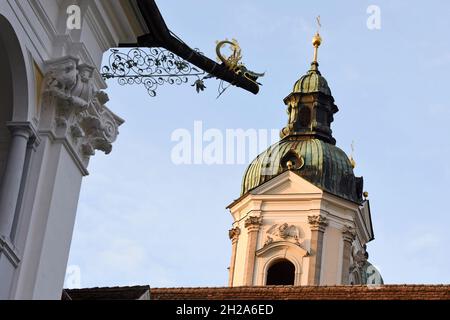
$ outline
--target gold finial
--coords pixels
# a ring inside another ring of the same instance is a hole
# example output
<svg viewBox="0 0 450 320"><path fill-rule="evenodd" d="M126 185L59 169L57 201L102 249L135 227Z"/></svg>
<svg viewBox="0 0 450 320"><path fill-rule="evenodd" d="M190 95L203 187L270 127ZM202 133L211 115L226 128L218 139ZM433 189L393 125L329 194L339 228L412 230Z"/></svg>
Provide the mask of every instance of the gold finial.
<svg viewBox="0 0 450 320"><path fill-rule="evenodd" d="M364 197L366 201L367 199L369 195L370 194L366 191L363 192L363 197Z"/></svg>
<svg viewBox="0 0 450 320"><path fill-rule="evenodd" d="M288 169L288 170L292 170L294 165L292 161L290 160L288 161L287 161L286 165Z"/></svg>
<svg viewBox="0 0 450 320"><path fill-rule="evenodd" d="M350 160L353 170L356 166L356 163L353 157L354 153L354 141L352 141L351 146L351 150L352 150L350 158Z"/></svg>
<svg viewBox="0 0 450 320"><path fill-rule="evenodd" d="M317 30L316 34L313 36L312 43L314 47L314 55L313 62L317 62L318 48L321 45L322 39L320 36L319 31L321 27L320 17L319 15L316 19L318 27Z"/></svg>

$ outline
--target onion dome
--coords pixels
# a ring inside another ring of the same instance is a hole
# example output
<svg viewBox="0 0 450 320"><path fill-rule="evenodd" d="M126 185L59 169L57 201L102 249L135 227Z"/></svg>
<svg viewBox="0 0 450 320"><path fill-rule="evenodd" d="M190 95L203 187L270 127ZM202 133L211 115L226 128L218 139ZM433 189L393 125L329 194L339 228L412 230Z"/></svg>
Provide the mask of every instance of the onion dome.
<svg viewBox="0 0 450 320"><path fill-rule="evenodd" d="M321 189L335 195L354 202L362 203L362 196L363 182L362 178L355 177L353 170L352 164L345 152L334 145L315 138L296 137L284 139L270 147L253 160L245 172L242 184L241 196L269 180L288 170L290 170Z"/></svg>
<svg viewBox="0 0 450 320"><path fill-rule="evenodd" d="M320 92L326 95L331 96L331 91L325 78L323 77L318 69L318 62L311 62L311 68L308 72L295 82L293 89L293 93L309 93Z"/></svg>
<svg viewBox="0 0 450 320"><path fill-rule="evenodd" d="M288 124L280 132L281 141L271 146L252 161L245 172L242 184L241 195L245 194L269 180L286 171L290 170L325 191L345 199L358 203L362 203L363 177L355 177L353 170L354 165L345 152L335 146L336 142L332 135L331 124L334 120L333 115L339 110L335 104L326 80L318 70L317 51L321 43L321 37L317 32L313 39L314 53L314 59L311 65L311 69L295 83L293 90L284 100L287 106Z"/></svg>

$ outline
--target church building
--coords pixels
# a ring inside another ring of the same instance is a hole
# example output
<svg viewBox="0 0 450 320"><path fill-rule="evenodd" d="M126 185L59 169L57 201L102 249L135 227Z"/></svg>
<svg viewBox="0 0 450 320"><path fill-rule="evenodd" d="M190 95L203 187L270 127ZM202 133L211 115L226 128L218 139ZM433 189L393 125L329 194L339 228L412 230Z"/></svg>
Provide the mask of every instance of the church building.
<svg viewBox="0 0 450 320"><path fill-rule="evenodd" d="M337 146L331 128L334 115L338 110L326 80L318 69L317 52L322 40L318 32L313 39L314 57L310 70L294 84L292 92L283 100L287 107L288 123L280 132L281 140L256 157L247 168L242 181L241 197L228 206L234 221L229 234L232 244L231 264L229 270L229 286L294 285L326 285L382 283L380 275L367 260L366 244L374 239L369 201L363 190L363 178L354 176L355 161Z"/></svg>
<svg viewBox="0 0 450 320"><path fill-rule="evenodd" d="M314 57L310 70L295 83L292 92L283 100L287 107L288 123L281 131L279 141L260 154L250 164L244 173L240 197L228 206L234 221L229 232L231 243L231 260L229 268L229 281L227 287L175 288L155 288L148 286L65 289L62 294L62 300L102 300L106 299L165 300L379 300L450 300L450 285L385 285L379 272L368 260L367 243L374 239L368 193L363 190L363 178L354 175L355 161L337 146L331 130L334 115L338 110L326 80L320 73L317 55L322 39L318 33L313 37Z"/></svg>

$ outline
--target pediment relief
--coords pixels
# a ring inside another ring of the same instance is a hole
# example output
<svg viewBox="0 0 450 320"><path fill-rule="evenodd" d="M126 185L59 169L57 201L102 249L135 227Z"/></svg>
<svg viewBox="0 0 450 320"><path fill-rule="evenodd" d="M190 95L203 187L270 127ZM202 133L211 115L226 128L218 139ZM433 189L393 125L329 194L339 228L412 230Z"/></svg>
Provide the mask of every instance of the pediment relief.
<svg viewBox="0 0 450 320"><path fill-rule="evenodd" d="M256 256L260 257L264 257L271 256L276 253L282 251L285 255L289 253L301 257L305 257L309 256L309 252L302 247L301 244L282 240L283 241L276 241L266 244L260 249L256 251Z"/></svg>
<svg viewBox="0 0 450 320"><path fill-rule="evenodd" d="M275 224L268 228L266 232L266 238L264 246L266 246L275 242L283 241L292 243L301 247L302 247L302 236L300 228L294 225L289 225L287 222L282 224Z"/></svg>

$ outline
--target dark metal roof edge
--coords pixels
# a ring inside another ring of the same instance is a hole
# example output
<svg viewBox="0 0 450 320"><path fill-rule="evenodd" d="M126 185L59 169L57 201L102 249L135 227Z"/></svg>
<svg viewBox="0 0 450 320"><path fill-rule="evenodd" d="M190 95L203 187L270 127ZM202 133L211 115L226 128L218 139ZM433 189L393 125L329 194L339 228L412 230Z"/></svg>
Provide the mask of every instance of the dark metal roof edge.
<svg viewBox="0 0 450 320"><path fill-rule="evenodd" d="M179 39L173 36L167 26L154 0L137 0L137 4L150 32L149 34L138 37L138 43L132 46L145 47L153 47L158 46L167 49L206 72L222 80L255 94L259 93L259 88L258 84L228 69L223 64L219 64L191 48ZM119 46L130 46L130 44L122 44Z"/></svg>
<svg viewBox="0 0 450 320"><path fill-rule="evenodd" d="M370 225L371 229L371 233L372 237L370 238L368 242L373 241L375 239L375 235L373 229L373 225L370 206L370 201L368 200L364 200L363 203L366 202L367 202L368 209L369 213Z"/></svg>

